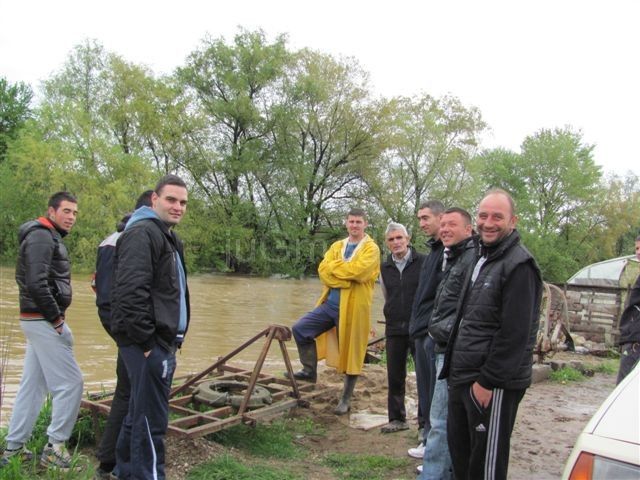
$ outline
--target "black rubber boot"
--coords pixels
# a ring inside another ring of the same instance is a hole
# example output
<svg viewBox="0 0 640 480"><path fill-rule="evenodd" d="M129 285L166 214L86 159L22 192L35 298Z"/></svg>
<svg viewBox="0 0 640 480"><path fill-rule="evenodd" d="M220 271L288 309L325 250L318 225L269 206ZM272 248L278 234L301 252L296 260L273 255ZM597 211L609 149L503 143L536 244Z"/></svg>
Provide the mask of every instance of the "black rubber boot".
<svg viewBox="0 0 640 480"><path fill-rule="evenodd" d="M358 375L350 375L346 374L345 377L343 391L342 396L337 406L334 410L334 414L339 415L344 415L350 411L350 404L355 385L358 379Z"/></svg>
<svg viewBox="0 0 640 480"><path fill-rule="evenodd" d="M307 344L297 345L301 364L303 365L303 369L294 373L294 378L299 381L304 381L314 383L316 383L317 377L317 352L315 343ZM286 371L284 375L288 377L288 373Z"/></svg>

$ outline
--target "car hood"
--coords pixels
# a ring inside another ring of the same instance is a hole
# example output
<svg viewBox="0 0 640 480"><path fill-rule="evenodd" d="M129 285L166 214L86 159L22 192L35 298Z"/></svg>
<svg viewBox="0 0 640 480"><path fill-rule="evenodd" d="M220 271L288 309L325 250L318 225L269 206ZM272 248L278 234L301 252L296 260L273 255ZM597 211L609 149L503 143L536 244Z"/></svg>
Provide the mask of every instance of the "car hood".
<svg viewBox="0 0 640 480"><path fill-rule="evenodd" d="M593 434L599 436L626 442L637 445L640 443L640 363L624 380L602 406L592 420L590 426ZM615 408L611 407L615 400Z"/></svg>

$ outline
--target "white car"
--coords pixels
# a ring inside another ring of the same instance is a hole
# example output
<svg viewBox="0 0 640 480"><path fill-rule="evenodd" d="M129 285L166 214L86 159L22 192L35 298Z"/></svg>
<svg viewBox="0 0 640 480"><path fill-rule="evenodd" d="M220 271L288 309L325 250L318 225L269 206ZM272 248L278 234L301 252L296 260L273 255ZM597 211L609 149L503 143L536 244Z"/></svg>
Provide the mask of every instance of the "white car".
<svg viewBox="0 0 640 480"><path fill-rule="evenodd" d="M634 369L613 391L596 412L579 436L565 467L562 479L568 480L607 480L640 479L640 363Z"/></svg>

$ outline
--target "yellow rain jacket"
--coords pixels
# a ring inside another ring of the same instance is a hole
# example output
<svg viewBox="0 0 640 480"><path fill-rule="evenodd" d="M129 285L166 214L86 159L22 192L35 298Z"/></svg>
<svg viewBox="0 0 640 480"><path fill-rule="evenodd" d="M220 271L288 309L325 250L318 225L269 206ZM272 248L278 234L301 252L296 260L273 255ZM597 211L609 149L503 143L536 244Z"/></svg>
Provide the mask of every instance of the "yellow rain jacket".
<svg viewBox="0 0 640 480"><path fill-rule="evenodd" d="M340 288L339 323L337 332L335 327L317 337L316 344L319 359L326 358L327 365L334 367L338 372L353 375L360 374L364 363L370 330L370 316L374 285L380 271L380 253L378 245L366 234L359 243L349 259L344 260L344 254L347 244L347 239L334 242L326 253L318 269L319 277L323 284L323 290L317 306L325 302L331 288Z"/></svg>

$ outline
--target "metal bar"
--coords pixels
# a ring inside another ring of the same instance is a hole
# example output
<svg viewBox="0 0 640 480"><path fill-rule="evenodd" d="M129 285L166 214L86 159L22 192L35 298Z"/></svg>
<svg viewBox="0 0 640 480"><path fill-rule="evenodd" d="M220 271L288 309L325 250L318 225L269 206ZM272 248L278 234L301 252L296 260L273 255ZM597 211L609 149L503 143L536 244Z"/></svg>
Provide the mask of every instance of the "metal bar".
<svg viewBox="0 0 640 480"><path fill-rule="evenodd" d="M290 386L292 387L295 399L300 399L300 391L294 376L294 374L289 356L283 341L279 340L279 344L283 357L287 371L290 382Z"/></svg>
<svg viewBox="0 0 640 480"><path fill-rule="evenodd" d="M253 343L260 338L266 335L270 332L270 327L269 327L253 337L231 352L220 359L212 365L187 381L181 385L173 389L170 394L170 398L181 392L202 378L203 378L218 367L218 365L226 363L226 361L233 357Z"/></svg>
<svg viewBox="0 0 640 480"><path fill-rule="evenodd" d="M257 379L265 360L276 331L276 327L272 325L269 328L269 332L265 343L257 361L250 379L244 396L238 411L238 415L241 415L245 412L256 383Z"/></svg>

